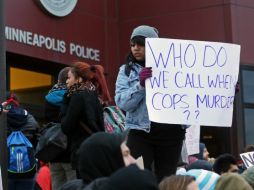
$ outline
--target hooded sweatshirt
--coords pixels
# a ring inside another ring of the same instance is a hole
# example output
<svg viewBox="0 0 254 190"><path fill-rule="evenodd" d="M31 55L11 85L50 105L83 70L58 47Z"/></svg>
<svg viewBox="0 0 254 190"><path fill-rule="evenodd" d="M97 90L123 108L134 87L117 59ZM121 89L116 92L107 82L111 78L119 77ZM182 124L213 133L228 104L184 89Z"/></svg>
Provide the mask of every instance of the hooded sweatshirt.
<svg viewBox="0 0 254 190"><path fill-rule="evenodd" d="M124 167L124 163L120 146L123 140L121 135L117 134L111 134L103 132L98 132L87 138L81 145L79 149L77 154L78 158L78 168L79 174L82 180L76 180L76 182L71 181L66 183L62 188L62 190L77 189L83 188L90 183L96 179L109 176L120 168ZM92 185L90 184L90 188L96 186L97 182Z"/></svg>
<svg viewBox="0 0 254 190"><path fill-rule="evenodd" d="M117 134L109 134L104 132L100 132L94 134L82 143L78 152L79 159L78 160L78 168L80 175L84 182L89 183L93 180L100 177L105 177L109 176L114 172L120 168L125 166L124 164L120 146L122 142L122 136Z"/></svg>
<svg viewBox="0 0 254 190"><path fill-rule="evenodd" d="M234 173L226 173L222 175L217 182L215 189L216 190L252 190L251 186L238 174Z"/></svg>
<svg viewBox="0 0 254 190"><path fill-rule="evenodd" d="M135 164L134 164L127 167L123 168L120 169L111 176L108 179L102 186L97 189L100 190L158 190L158 186L156 178L153 174L153 173L147 170L142 170L138 168Z"/></svg>

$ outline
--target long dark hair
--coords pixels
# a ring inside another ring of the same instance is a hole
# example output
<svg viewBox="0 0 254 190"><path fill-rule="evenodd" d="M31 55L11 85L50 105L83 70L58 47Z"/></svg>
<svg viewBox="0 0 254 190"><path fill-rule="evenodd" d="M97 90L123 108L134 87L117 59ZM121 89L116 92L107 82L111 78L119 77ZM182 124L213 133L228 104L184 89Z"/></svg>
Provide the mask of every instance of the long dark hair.
<svg viewBox="0 0 254 190"><path fill-rule="evenodd" d="M125 65L126 65L125 69L125 73L128 77L130 73L132 68L133 63L137 63L141 65L141 66L145 66L145 61L140 61L136 60L132 53L133 52L128 52L130 53L126 56ZM133 44L137 44L141 46L145 46L145 37L141 36L135 36L134 38L130 40L130 43Z"/></svg>

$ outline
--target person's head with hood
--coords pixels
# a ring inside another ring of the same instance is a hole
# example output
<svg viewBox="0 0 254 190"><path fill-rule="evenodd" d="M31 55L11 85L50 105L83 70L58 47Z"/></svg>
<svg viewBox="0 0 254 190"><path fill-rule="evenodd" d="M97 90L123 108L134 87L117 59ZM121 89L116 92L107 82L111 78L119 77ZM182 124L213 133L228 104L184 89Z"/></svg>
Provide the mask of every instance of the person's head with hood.
<svg viewBox="0 0 254 190"><path fill-rule="evenodd" d="M209 153L204 143L199 143L199 153L198 154L190 155L193 156L200 160L208 160L209 156Z"/></svg>
<svg viewBox="0 0 254 190"><path fill-rule="evenodd" d="M123 135L117 134L111 134L103 132L99 132L94 134L85 140L81 145L78 151L78 170L81 177L85 183L88 183L99 177L107 177L109 176L120 168L128 165L135 162L134 158L130 155L130 151L126 144L124 140Z"/></svg>
<svg viewBox="0 0 254 190"><path fill-rule="evenodd" d="M245 181L243 177L236 173L226 173L222 175L221 176L217 182L215 189L216 190L252 190L251 186Z"/></svg>
<svg viewBox="0 0 254 190"><path fill-rule="evenodd" d="M3 107L3 108L7 114L7 122L8 128L13 130L21 128L23 125L27 123L28 112L20 106L20 104L17 95L11 92L8 92L6 98L6 100L2 103Z"/></svg>
<svg viewBox="0 0 254 190"><path fill-rule="evenodd" d="M123 168L122 168L117 171L109 177L99 189L100 190L158 190L158 187L157 180L153 173L147 170L142 170L137 167L137 165L133 164Z"/></svg>

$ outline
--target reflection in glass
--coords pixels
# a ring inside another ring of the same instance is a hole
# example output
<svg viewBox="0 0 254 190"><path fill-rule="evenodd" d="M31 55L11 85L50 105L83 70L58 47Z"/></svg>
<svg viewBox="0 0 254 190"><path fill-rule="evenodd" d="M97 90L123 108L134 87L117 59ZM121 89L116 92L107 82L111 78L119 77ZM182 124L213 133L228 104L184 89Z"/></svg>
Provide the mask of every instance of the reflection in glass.
<svg viewBox="0 0 254 190"><path fill-rule="evenodd" d="M254 114L254 109L247 109L247 108L243 111L245 111L245 131L246 141L246 145L253 144L254 144L254 116L253 118Z"/></svg>
<svg viewBox="0 0 254 190"><path fill-rule="evenodd" d="M254 71L250 71L244 70L242 71L243 81L243 88L240 89L243 89L243 97L244 103L254 103Z"/></svg>

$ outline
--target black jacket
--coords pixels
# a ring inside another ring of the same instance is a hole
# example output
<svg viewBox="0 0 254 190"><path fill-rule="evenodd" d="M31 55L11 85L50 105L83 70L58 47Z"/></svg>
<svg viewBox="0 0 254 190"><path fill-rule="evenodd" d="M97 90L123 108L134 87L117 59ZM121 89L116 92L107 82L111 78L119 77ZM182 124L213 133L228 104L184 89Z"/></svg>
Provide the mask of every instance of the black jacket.
<svg viewBox="0 0 254 190"><path fill-rule="evenodd" d="M20 130L29 140L33 145L35 149L38 141L37 137L38 135L39 126L37 122L33 116L31 114L27 113L25 114L17 112L19 111L14 111L10 110L7 114L7 133L8 137L10 135L12 131ZM16 110L18 110L16 109L27 111L21 108L12 108Z"/></svg>
<svg viewBox="0 0 254 190"><path fill-rule="evenodd" d="M100 131L104 131L103 113L103 109L98 98L97 94L93 91L83 90L85 91L80 91L74 94L69 98L65 98L65 103L62 109L62 116L61 125L63 132L67 135L68 139L68 143L70 143L71 149L71 161L73 168L76 168L76 164L77 160L76 152L80 145L87 137L91 135L84 130L80 124L82 122L94 133Z"/></svg>
<svg viewBox="0 0 254 190"><path fill-rule="evenodd" d="M17 107L12 107L7 114L7 133L8 137L10 135L12 131L21 131L28 139L33 145L33 148L35 148L37 144L38 128L40 127L34 117L25 110L23 108ZM36 168L34 167L35 168L28 172L23 174L19 173L12 173L8 172L8 177L11 178L32 178L36 172Z"/></svg>

